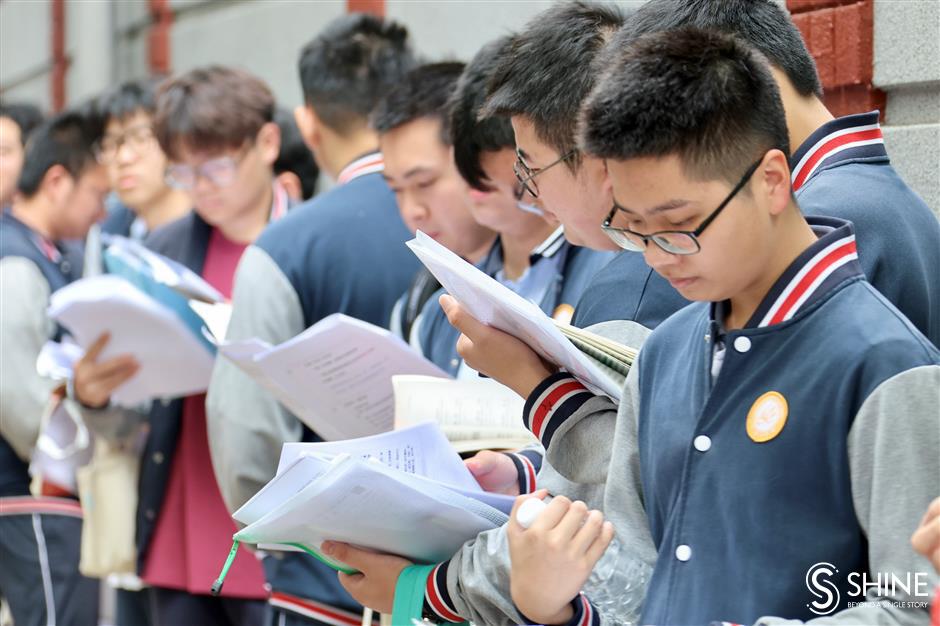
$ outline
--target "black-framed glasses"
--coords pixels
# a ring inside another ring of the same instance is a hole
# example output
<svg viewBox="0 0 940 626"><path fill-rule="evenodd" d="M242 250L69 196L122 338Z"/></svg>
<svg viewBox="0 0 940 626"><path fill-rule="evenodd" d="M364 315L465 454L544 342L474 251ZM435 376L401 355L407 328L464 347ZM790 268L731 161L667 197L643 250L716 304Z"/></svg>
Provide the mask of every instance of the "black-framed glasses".
<svg viewBox="0 0 940 626"><path fill-rule="evenodd" d="M671 230L659 231L646 235L625 228L613 227L611 223L617 211L623 209L615 203L602 225L602 229L614 243L626 250L644 253L650 240L667 253L678 255L690 255L699 252L701 248L698 238L748 182L763 160L763 156L750 166L736 185L720 204L695 230L689 231Z"/></svg>
<svg viewBox="0 0 940 626"><path fill-rule="evenodd" d="M148 124L142 124L126 129L122 134L107 134L94 144L94 152L97 160L104 165L111 163L116 157L122 146L127 146L137 155L155 145L156 141L152 127Z"/></svg>
<svg viewBox="0 0 940 626"><path fill-rule="evenodd" d="M576 154L577 150L571 150L567 153L555 161L541 168L531 168L526 164L521 152L517 147L516 152L516 161L513 166L513 170L517 179L521 186L522 191L526 192L534 198L538 198L539 192L535 177L558 164L563 162L572 157ZM519 197L521 200L522 192Z"/></svg>

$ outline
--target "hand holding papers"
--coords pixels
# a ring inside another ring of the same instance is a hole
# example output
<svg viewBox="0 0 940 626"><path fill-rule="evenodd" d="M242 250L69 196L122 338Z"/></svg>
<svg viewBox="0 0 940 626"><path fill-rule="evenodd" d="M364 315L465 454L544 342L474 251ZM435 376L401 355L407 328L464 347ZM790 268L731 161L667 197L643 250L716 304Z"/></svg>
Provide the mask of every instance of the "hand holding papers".
<svg viewBox="0 0 940 626"><path fill-rule="evenodd" d="M115 391L112 400L118 405L135 406L148 399L163 397L175 397L206 391L214 360L211 343L204 337L202 321L189 309L189 318L182 318L179 302L172 302L173 308L147 295L124 279L113 275L101 275L77 281L55 292L50 299L49 316L69 330L76 343L84 350L106 331L111 337L100 358L104 359L130 353L140 365L140 372ZM171 291L184 305L185 299Z"/></svg>
<svg viewBox="0 0 940 626"><path fill-rule="evenodd" d="M387 553L398 554L418 562L435 562L451 556L464 541L506 522L513 498L483 493L435 424L423 424L412 428L357 440L323 443L293 444L285 446L278 475L232 516L247 525L234 539L250 543L295 545L315 554L323 540L331 539Z"/></svg>
<svg viewBox="0 0 940 626"><path fill-rule="evenodd" d="M407 244L450 294L477 320L514 336L523 341L545 359L563 367L594 390L616 399L620 398L622 381L614 380L566 339L554 324L538 307L499 283L419 231L414 239Z"/></svg>
<svg viewBox="0 0 940 626"><path fill-rule="evenodd" d="M335 440L367 436L391 430L394 416L393 392L391 378L395 374L416 374L444 377L448 375L412 350L403 341L386 330L341 314L334 314L322 320L295 337L274 348L256 339L224 344L219 348L222 354L275 396L286 407L324 439Z"/></svg>

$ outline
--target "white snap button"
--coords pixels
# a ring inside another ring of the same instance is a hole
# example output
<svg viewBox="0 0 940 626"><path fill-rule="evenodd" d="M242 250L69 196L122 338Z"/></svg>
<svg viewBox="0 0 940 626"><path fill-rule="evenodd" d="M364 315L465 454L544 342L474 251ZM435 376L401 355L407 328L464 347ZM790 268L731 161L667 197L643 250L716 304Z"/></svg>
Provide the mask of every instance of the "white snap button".
<svg viewBox="0 0 940 626"><path fill-rule="evenodd" d="M678 546L675 552L676 558L680 561L685 562L691 559L692 552L691 547L687 545L683 544Z"/></svg>
<svg viewBox="0 0 940 626"><path fill-rule="evenodd" d="M159 452L156 452L152 455L152 459L155 464L160 464L164 461L164 457L165 458L163 453L158 451Z"/></svg>
<svg viewBox="0 0 940 626"><path fill-rule="evenodd" d="M704 435L700 435L695 438L693 444L696 450L701 452L705 452L709 450L712 444L711 440L708 436Z"/></svg>
<svg viewBox="0 0 940 626"><path fill-rule="evenodd" d="M752 343L748 337L740 336L735 339L733 344L735 349L739 352L743 353L747 352L751 349Z"/></svg>
<svg viewBox="0 0 940 626"><path fill-rule="evenodd" d="M455 358L456 359L452 359L450 363L452 367L457 367L459 364L459 360Z"/></svg>

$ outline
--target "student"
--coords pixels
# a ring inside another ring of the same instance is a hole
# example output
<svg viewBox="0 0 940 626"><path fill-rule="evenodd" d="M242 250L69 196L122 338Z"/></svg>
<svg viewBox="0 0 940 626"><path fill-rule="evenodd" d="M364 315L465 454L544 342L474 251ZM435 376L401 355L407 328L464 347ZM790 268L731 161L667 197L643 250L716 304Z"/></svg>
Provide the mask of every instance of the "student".
<svg viewBox="0 0 940 626"><path fill-rule="evenodd" d="M467 183L475 186L471 191L471 211L476 221L493 229L499 236L480 264L481 269L517 293L539 305L547 315L561 315L566 322L586 283L613 255L573 246L565 240L563 230L554 219L547 220L536 213L520 208L521 187L511 169L516 156L511 126L506 118L477 119L485 97L485 87L497 59L508 51L511 39L503 38L483 48L465 70L451 98L448 125L454 157L460 154L458 165L472 177ZM438 303L439 292L425 307L418 333L418 343L424 355L454 376L477 375L472 369L464 367L455 347L459 334L447 321Z"/></svg>
<svg viewBox="0 0 940 626"><path fill-rule="evenodd" d="M576 130L580 107L596 81L591 65L609 36L623 24L620 11L603 5L560 3L539 14L514 39L509 52L499 60L489 87L489 103L510 117L517 147L540 168L526 174L517 162L518 173L529 189L522 201L536 202L565 226L565 237L593 249L610 250L619 248L599 227L611 208L612 196L603 161L577 150ZM521 619L508 594L508 555L503 528L468 542L453 558L441 564L428 579L425 609L435 619L460 621L460 617L481 624L517 623ZM592 328L629 345L638 346L648 332L671 313L688 304L666 281L654 273L636 253L624 253L635 259L635 268L612 287L629 295L631 306L621 310L608 306L604 308L609 315ZM343 579L359 600L382 611L390 607L397 575L408 562L388 555L375 556L342 546L333 546L365 573L362 578ZM522 475L529 470L497 455L491 455L503 463L473 469L478 481L498 491L510 486L530 490L533 482ZM537 482L557 493L566 493L592 502L600 496L596 485L579 485L564 479L546 462L539 473ZM610 299L612 294L593 291L593 298ZM590 287L574 309L584 306ZM574 150L564 165L558 159ZM567 165L577 155L577 165Z"/></svg>
<svg viewBox="0 0 940 626"><path fill-rule="evenodd" d="M273 165L279 151L279 129L273 121L274 101L270 90L260 79L239 70L215 66L193 70L163 84L157 95L153 134L170 161L167 176L173 184L191 193L196 210L148 235L144 245L191 268L229 299L236 267L245 249L259 235L268 222L285 214L289 202L285 191L274 182ZM150 588L153 623L158 626L183 623L248 625L261 623L266 615L264 580L261 565L250 553L237 561L219 598L209 595L220 555L226 552L235 527L221 496L209 457L204 394L200 394L153 403L149 413L149 433L142 455L136 531L139 575ZM99 362L96 357L107 341L103 336L75 367L74 386L75 398L88 408L106 408L112 391L136 372L136 363L126 355ZM105 416L86 410L91 427Z"/></svg>
<svg viewBox="0 0 940 626"><path fill-rule="evenodd" d="M0 104L0 209L6 210L12 203L17 187L17 181L22 169L26 142L30 134L42 121L43 117L38 108L33 105L25 104Z"/></svg>
<svg viewBox="0 0 940 626"><path fill-rule="evenodd" d="M940 345L940 226L930 208L906 185L889 163L876 111L834 118L821 101L822 90L813 59L786 9L772 0L731 0L720 2L705 0L668 0L645 3L613 38L608 49L614 54L639 35L687 25L735 34L768 57L785 108L791 149L790 165L796 199L804 214L836 217L853 221L859 242L861 265L869 281L914 323L935 345ZM623 269L612 265L607 271L614 277ZM603 58L600 65L610 65Z"/></svg>
<svg viewBox="0 0 940 626"><path fill-rule="evenodd" d="M82 512L77 498L56 491L56 497L30 495L29 459L38 439L41 418L55 384L37 375L35 362L44 343L59 334L46 312L51 293L81 276L82 257L62 241L82 239L95 222L105 215L103 201L108 191L107 174L94 158L93 145L102 132L96 120L73 111L54 116L34 131L27 147L11 208L0 215L0 354L3 374L0 378L0 562L0 594L7 602L17 626L49 624L96 624L98 617L98 583L78 575Z"/></svg>
<svg viewBox="0 0 940 626"><path fill-rule="evenodd" d="M415 65L406 30L399 24L366 14L351 14L336 19L302 51L299 66L306 104L295 111L296 120L322 171L338 183L269 228L245 253L236 276L229 339L259 338L274 344L286 341L329 314L342 313L386 327L395 300L404 292L419 263L404 243L411 235L400 218L394 197L381 175L383 166L376 134L368 125L368 115L380 98ZM222 493L230 511L240 506L274 476L283 442L313 440L315 435L271 396L232 365L218 359L209 389L207 407L212 458ZM264 564L271 591L274 624L325 623L360 623L359 606L342 590L333 571L307 555L292 553L268 557Z"/></svg>
<svg viewBox="0 0 940 626"><path fill-rule="evenodd" d="M110 182L119 202L101 224L102 232L130 237L139 240L158 227L178 219L191 210L192 202L185 190L169 186L165 176L168 162L154 135L153 118L155 111L154 95L160 80L151 80L126 82L104 95L98 103L98 108L105 121L105 131L97 150L98 160L107 167Z"/></svg>
<svg viewBox="0 0 940 626"><path fill-rule="evenodd" d="M551 373L524 343L465 319L455 302L448 303L453 318L474 342L501 342L487 355L471 349L464 357L528 397L524 420L540 437L555 468L578 481L607 480L603 510L626 540L638 531L632 522L644 511L658 554L639 622L656 624L728 622L771 624L829 613L826 624L902 624L926 619L926 610L906 604L916 598L896 585L868 588L866 597L853 596L851 575L918 572L908 535L936 490L924 477L940 475L940 436L935 391L940 383L940 352L864 278L851 222L835 218L803 217L791 191L785 111L766 59L741 41L717 32L684 29L650 35L621 50L585 106L583 143L588 152L607 159L616 203L610 230L695 303L654 329L630 373L620 405L593 395L567 373ZM512 560L512 597L521 613L540 624L598 623L596 612L578 590L614 532L596 513L585 518L586 508L558 497L525 532L513 518L508 530ZM831 600L814 599L808 571L821 562L834 565L824 584ZM600 441L613 441L612 454L598 454Z"/></svg>
<svg viewBox="0 0 940 626"><path fill-rule="evenodd" d="M274 164L274 171L278 182L287 192L292 202L298 204L313 197L316 192L316 187L320 172L313 155L300 133L292 112L278 106L274 119L280 129L281 139L281 145L278 157Z"/></svg>
<svg viewBox="0 0 940 626"><path fill-rule="evenodd" d="M411 71L377 103L371 117L371 125L378 135L384 166L383 176L394 193L404 223L413 234L419 229L453 252L473 263L481 262L493 245L495 233L475 219L469 188L456 169L452 156L453 149L445 128L447 103L464 65L458 62L423 64ZM414 343L413 336L419 326L420 312L424 303L440 286L423 266L416 274L406 292L397 302L391 315L390 328Z"/></svg>

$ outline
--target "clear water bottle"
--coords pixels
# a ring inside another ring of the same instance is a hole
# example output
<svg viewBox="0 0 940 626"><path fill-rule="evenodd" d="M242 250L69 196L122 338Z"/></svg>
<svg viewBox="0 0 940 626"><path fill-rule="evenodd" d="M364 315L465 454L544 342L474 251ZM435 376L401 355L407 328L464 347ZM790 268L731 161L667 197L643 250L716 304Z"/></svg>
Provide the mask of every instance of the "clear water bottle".
<svg viewBox="0 0 940 626"><path fill-rule="evenodd" d="M622 547L615 536L606 550L594 567L582 590L607 623L619 626L633 626L638 623L647 585L653 569L646 563ZM523 528L529 528L549 503L544 500L530 498L521 505L517 513L517 520Z"/></svg>

